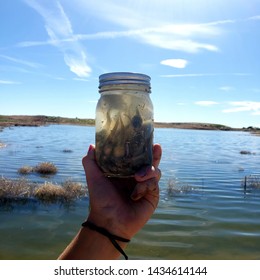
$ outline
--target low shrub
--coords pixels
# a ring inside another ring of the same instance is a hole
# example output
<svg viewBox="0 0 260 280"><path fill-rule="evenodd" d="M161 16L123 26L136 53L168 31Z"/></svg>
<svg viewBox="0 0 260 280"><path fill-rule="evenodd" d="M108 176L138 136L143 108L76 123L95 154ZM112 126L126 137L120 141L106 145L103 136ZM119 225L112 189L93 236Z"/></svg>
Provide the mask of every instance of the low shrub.
<svg viewBox="0 0 260 280"><path fill-rule="evenodd" d="M35 198L40 201L46 203L65 202L69 202L81 197L87 196L87 187L77 182L73 182L69 180L60 185L50 182L46 182L42 184L32 182L23 178L22 179L14 180L2 177L0 177L0 201L1 203L6 201L11 202L15 202L21 200L28 201Z"/></svg>
<svg viewBox="0 0 260 280"><path fill-rule="evenodd" d="M56 184L54 184L50 182L45 182L45 183L36 188L34 192L34 196L41 201L50 202L63 201L67 200L66 197L66 191L60 186Z"/></svg>
<svg viewBox="0 0 260 280"><path fill-rule="evenodd" d="M25 179L13 180L2 177L0 179L0 187L1 185L0 192L0 198L27 198L31 196L32 195L35 184L30 182L29 181Z"/></svg>
<svg viewBox="0 0 260 280"><path fill-rule="evenodd" d="M260 175L247 175L249 176L245 176L242 182L242 186L243 185L245 189L251 187L249 188L256 189L260 189Z"/></svg>
<svg viewBox="0 0 260 280"><path fill-rule="evenodd" d="M69 201L70 201L85 195L86 194L86 190L84 190L82 184L70 181L67 181L61 185L54 184L50 182L46 182L35 189L34 196L38 199L45 202Z"/></svg>
<svg viewBox="0 0 260 280"><path fill-rule="evenodd" d="M82 184L68 180L62 184L62 185L65 190L71 198L77 198L85 195L87 191L86 192L86 188L84 188Z"/></svg>
<svg viewBox="0 0 260 280"><path fill-rule="evenodd" d="M22 175L26 175L33 172L33 168L29 166L22 166L22 167L18 169L18 173Z"/></svg>
<svg viewBox="0 0 260 280"><path fill-rule="evenodd" d="M58 170L56 166L53 163L49 162L41 162L43 163L39 163L34 169L34 171L40 174L45 175L52 175L56 174Z"/></svg>
<svg viewBox="0 0 260 280"><path fill-rule="evenodd" d="M3 148L7 147L6 146L6 144L0 142L0 149ZM1 133L1 129L0 131Z"/></svg>

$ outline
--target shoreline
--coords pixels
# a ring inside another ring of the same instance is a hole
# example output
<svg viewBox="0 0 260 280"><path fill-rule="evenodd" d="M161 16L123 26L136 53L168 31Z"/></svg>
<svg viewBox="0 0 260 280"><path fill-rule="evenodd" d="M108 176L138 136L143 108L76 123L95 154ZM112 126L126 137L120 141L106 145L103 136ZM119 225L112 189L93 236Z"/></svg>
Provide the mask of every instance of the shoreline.
<svg viewBox="0 0 260 280"><path fill-rule="evenodd" d="M30 126L34 127L47 125L52 124L67 124L71 125L94 126L95 124L95 119L90 119L68 118L52 116L38 115L34 116L22 115L0 115L0 132L4 127L26 126ZM235 128L219 124L206 123L190 122L154 122L154 128L168 128L187 129L208 130L231 131L241 131L250 132L257 135L260 135L260 128L251 127Z"/></svg>

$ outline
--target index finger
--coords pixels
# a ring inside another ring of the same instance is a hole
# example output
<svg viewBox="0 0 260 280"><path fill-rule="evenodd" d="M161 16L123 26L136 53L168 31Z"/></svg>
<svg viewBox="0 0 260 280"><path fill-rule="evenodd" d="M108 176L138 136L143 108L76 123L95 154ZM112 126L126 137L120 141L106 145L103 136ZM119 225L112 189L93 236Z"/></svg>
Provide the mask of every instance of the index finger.
<svg viewBox="0 0 260 280"><path fill-rule="evenodd" d="M153 149L153 166L156 168L158 168L161 158L162 154L162 149L160 145L161 144L154 144Z"/></svg>

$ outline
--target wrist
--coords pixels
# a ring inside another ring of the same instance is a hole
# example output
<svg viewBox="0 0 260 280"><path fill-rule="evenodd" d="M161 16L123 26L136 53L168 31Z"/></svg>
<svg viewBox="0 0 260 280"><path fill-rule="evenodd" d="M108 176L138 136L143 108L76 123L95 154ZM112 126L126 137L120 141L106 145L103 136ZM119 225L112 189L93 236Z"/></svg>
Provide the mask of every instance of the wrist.
<svg viewBox="0 0 260 280"><path fill-rule="evenodd" d="M101 234L86 227L82 227L76 236L69 245L59 257L59 259L68 260L114 260L118 259L121 255L119 251L115 248L109 239ZM121 242L117 242L123 250L127 245L127 243Z"/></svg>
<svg viewBox="0 0 260 280"><path fill-rule="evenodd" d="M89 221L86 221L82 223L82 226L98 233L104 236L109 240L116 250L124 256L127 261L128 257L121 246L120 246L119 242L123 242L126 243L130 242L130 240L120 236L115 235L109 232L109 231L102 227L100 227Z"/></svg>
<svg viewBox="0 0 260 280"><path fill-rule="evenodd" d="M110 233L117 236L123 237L123 238L131 240L134 234L133 234L127 229L123 226L123 223L119 223L121 222L118 220L106 218L99 215L96 215L92 213L90 213L87 219L87 221L96 225L97 226L105 229Z"/></svg>

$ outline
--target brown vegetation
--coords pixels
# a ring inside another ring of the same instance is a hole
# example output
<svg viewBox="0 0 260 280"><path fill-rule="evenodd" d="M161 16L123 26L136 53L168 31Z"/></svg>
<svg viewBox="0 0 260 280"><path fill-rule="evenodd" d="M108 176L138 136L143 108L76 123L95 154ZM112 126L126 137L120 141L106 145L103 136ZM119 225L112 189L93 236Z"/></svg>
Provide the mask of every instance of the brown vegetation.
<svg viewBox="0 0 260 280"><path fill-rule="evenodd" d="M82 186L80 183L76 183L71 181L67 181L62 185L60 185L54 184L50 182L46 182L35 189L34 196L41 201L48 202L66 201L70 201L80 197L86 194L86 190L83 190Z"/></svg>
<svg viewBox="0 0 260 280"><path fill-rule="evenodd" d="M5 147L7 146L3 143L0 143L0 149Z"/></svg>
<svg viewBox="0 0 260 280"><path fill-rule="evenodd" d="M47 182L42 185L41 185L35 190L34 195L36 198L42 201L49 202L54 202L59 200L63 200L66 196L65 194L65 190L62 187L57 185L50 182Z"/></svg>
<svg viewBox="0 0 260 280"><path fill-rule="evenodd" d="M175 123L155 122L155 127L161 128L159 127L166 128L173 128L186 129L190 129L209 130L222 130L224 131L237 130L232 128L231 127L219 124L203 123L190 122L184 123L183 122Z"/></svg>
<svg viewBox="0 0 260 280"><path fill-rule="evenodd" d="M51 116L38 115L34 116L22 115L0 115L0 127L17 126L38 126L52 124L66 124L87 125L94 125L95 121L92 119L67 118Z"/></svg>
<svg viewBox="0 0 260 280"><path fill-rule="evenodd" d="M18 169L18 173L22 175L26 175L33 172L33 168L29 166L22 166L22 167Z"/></svg>
<svg viewBox="0 0 260 280"><path fill-rule="evenodd" d="M76 199L80 197L86 196L87 192L86 186L79 183L70 181L65 181L62 185L55 184L51 182L46 182L43 184L35 183L25 179L13 180L2 177L0 180L0 202L5 201L15 201L19 199L24 199L35 198L39 200L39 201L51 203L58 202L68 202Z"/></svg>
<svg viewBox="0 0 260 280"><path fill-rule="evenodd" d="M2 177L0 179L0 187L1 185L0 192L0 200L7 198L13 199L18 198L27 198L31 196L35 185L32 183L23 178L19 180L13 180Z"/></svg>
<svg viewBox="0 0 260 280"><path fill-rule="evenodd" d="M39 163L34 169L34 171L40 174L45 175L52 175L56 174L58 170L56 166L53 163L49 162L41 162L43 163Z"/></svg>
<svg viewBox="0 0 260 280"><path fill-rule="evenodd" d="M249 187L255 189L260 189L260 175L247 175L249 176L245 176L242 182L242 184L244 187L244 189L249 188Z"/></svg>
<svg viewBox="0 0 260 280"><path fill-rule="evenodd" d="M53 163L49 162L41 162L43 163L39 163L37 166L33 167L25 165L18 169L18 173L22 175L26 175L31 173L34 172L38 173L42 175L52 175L56 174L58 170L56 166Z"/></svg>

